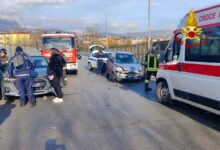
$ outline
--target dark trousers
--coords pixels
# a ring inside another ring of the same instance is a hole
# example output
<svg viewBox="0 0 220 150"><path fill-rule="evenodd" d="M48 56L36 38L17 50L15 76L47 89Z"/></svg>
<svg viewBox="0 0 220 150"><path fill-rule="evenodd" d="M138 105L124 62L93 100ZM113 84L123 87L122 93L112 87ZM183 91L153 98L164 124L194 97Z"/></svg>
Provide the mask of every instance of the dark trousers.
<svg viewBox="0 0 220 150"><path fill-rule="evenodd" d="M102 72L103 64L104 64L103 60L97 60L97 72L100 73Z"/></svg>
<svg viewBox="0 0 220 150"><path fill-rule="evenodd" d="M2 99L6 98L4 96L4 89L5 91L4 86L3 79L4 81L4 79L2 75L0 75L0 87L1 85L0 90L0 95L1 99Z"/></svg>
<svg viewBox="0 0 220 150"><path fill-rule="evenodd" d="M62 93L60 81L61 81L61 77L56 77L58 76L54 75L54 79L50 81L51 85L54 89L56 93L58 98L63 98L63 93Z"/></svg>
<svg viewBox="0 0 220 150"><path fill-rule="evenodd" d="M33 78L29 76L18 76L20 77L16 77L15 83L16 87L17 88L19 92L19 96L20 104L25 104L25 103L26 99L25 101L26 94L27 92L28 99L30 103L34 103L35 101L35 99L33 91Z"/></svg>
<svg viewBox="0 0 220 150"><path fill-rule="evenodd" d="M157 73L157 71L147 71L147 73L145 75L145 85L149 86L148 85L148 84L150 81L150 79L152 75L156 77Z"/></svg>

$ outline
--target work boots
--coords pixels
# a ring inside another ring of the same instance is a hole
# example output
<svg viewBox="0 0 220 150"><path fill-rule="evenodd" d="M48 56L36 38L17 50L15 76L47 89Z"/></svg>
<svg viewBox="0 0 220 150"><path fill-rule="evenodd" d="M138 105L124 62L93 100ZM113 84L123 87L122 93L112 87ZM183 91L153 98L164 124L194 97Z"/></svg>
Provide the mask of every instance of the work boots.
<svg viewBox="0 0 220 150"><path fill-rule="evenodd" d="M151 91L152 89L148 87L148 84L145 84L145 91L148 92L146 91Z"/></svg>

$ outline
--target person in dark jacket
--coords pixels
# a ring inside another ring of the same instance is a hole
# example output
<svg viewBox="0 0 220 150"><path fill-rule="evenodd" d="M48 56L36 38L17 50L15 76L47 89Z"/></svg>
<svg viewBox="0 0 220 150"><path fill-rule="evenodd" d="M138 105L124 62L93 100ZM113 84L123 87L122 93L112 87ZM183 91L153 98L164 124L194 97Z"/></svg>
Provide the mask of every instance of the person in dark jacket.
<svg viewBox="0 0 220 150"><path fill-rule="evenodd" d="M19 96L20 104L21 107L26 105L26 99L25 101L26 94L27 92L29 103L30 101L30 106L33 107L36 105L36 102L33 91L33 84L32 71L34 70L34 66L35 66L32 62L30 56L23 52L23 51L22 47L18 46L16 49L15 55L9 60L8 70L9 76L9 78L15 78L15 85L19 92ZM20 58L19 60L18 62L18 58Z"/></svg>
<svg viewBox="0 0 220 150"><path fill-rule="evenodd" d="M61 85L60 82L63 75L63 68L66 64L66 62L62 55L58 52L58 49L54 48L52 48L52 55L49 61L48 68L48 77L52 86L54 89L56 93L57 97L53 99L53 102L56 103L62 103L63 101L63 94L61 89Z"/></svg>
<svg viewBox="0 0 220 150"><path fill-rule="evenodd" d="M3 84L4 86L3 81L4 77L3 79L4 68L4 64L3 66L2 62L0 58L0 87L1 85L0 90L0 95L1 99L4 99L3 95L4 96L3 90L4 92L3 88L4 90Z"/></svg>
<svg viewBox="0 0 220 150"><path fill-rule="evenodd" d="M104 62L103 63L104 54L102 50L101 49L98 51L97 60L97 72L98 74L102 74L102 70Z"/></svg>
<svg viewBox="0 0 220 150"><path fill-rule="evenodd" d="M3 47L0 51L0 59L2 63L3 67L2 70L3 68L3 72L5 72L6 71L9 60L7 56L7 50L4 48Z"/></svg>

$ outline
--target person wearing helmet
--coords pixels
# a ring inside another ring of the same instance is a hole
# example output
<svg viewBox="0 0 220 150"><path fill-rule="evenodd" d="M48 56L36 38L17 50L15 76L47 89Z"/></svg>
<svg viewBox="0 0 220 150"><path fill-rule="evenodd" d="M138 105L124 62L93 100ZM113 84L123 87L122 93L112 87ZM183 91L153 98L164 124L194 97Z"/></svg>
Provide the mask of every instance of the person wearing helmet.
<svg viewBox="0 0 220 150"><path fill-rule="evenodd" d="M145 91L151 91L152 89L148 86L150 79L152 75L156 76L159 64L158 62L157 53L157 48L155 47L153 47L151 51L145 56L145 64L144 62L145 70Z"/></svg>

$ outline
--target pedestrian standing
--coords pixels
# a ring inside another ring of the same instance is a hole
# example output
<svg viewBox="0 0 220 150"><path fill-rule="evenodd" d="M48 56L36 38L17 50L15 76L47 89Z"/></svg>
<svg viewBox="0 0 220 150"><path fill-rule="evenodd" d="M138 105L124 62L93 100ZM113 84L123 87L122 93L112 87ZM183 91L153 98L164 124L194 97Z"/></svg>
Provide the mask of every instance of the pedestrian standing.
<svg viewBox="0 0 220 150"><path fill-rule="evenodd" d="M33 91L33 83L32 72L34 69L34 65L31 60L30 56L23 52L23 51L22 47L18 46L19 47L16 47L15 55L9 60L8 70L9 76L9 78L15 78L15 83L17 90L18 88L19 94L20 106L22 107L26 105L26 93L31 107L34 107L36 104L36 102Z"/></svg>
<svg viewBox="0 0 220 150"><path fill-rule="evenodd" d="M0 51L0 84L1 88L0 86L1 92L0 93L2 98L4 99L4 92L3 94L4 90L4 86L3 82L4 80L3 75L7 68L8 62L7 52L6 49L2 48Z"/></svg>
<svg viewBox="0 0 220 150"><path fill-rule="evenodd" d="M147 54L145 58L145 91L151 91L152 89L148 87L150 80L150 79L153 74L156 78L156 76L158 69L159 64L157 56L157 49L155 48L153 48L150 53Z"/></svg>
<svg viewBox="0 0 220 150"><path fill-rule="evenodd" d="M103 64L104 64L103 60L104 56L103 51L101 49L98 51L97 60L97 73L100 74L102 73Z"/></svg>
<svg viewBox="0 0 220 150"><path fill-rule="evenodd" d="M6 71L9 60L7 56L7 50L3 48L0 50L0 59L2 63L3 67L3 72L5 72Z"/></svg>
<svg viewBox="0 0 220 150"><path fill-rule="evenodd" d="M52 55L49 61L48 68L48 77L52 86L54 89L56 93L56 96L58 96L53 99L54 104L55 103L62 103L63 101L63 94L61 88L61 79L63 76L63 68L66 64L66 62L62 55L58 52L58 49L54 48L52 48L51 51L52 51Z"/></svg>

